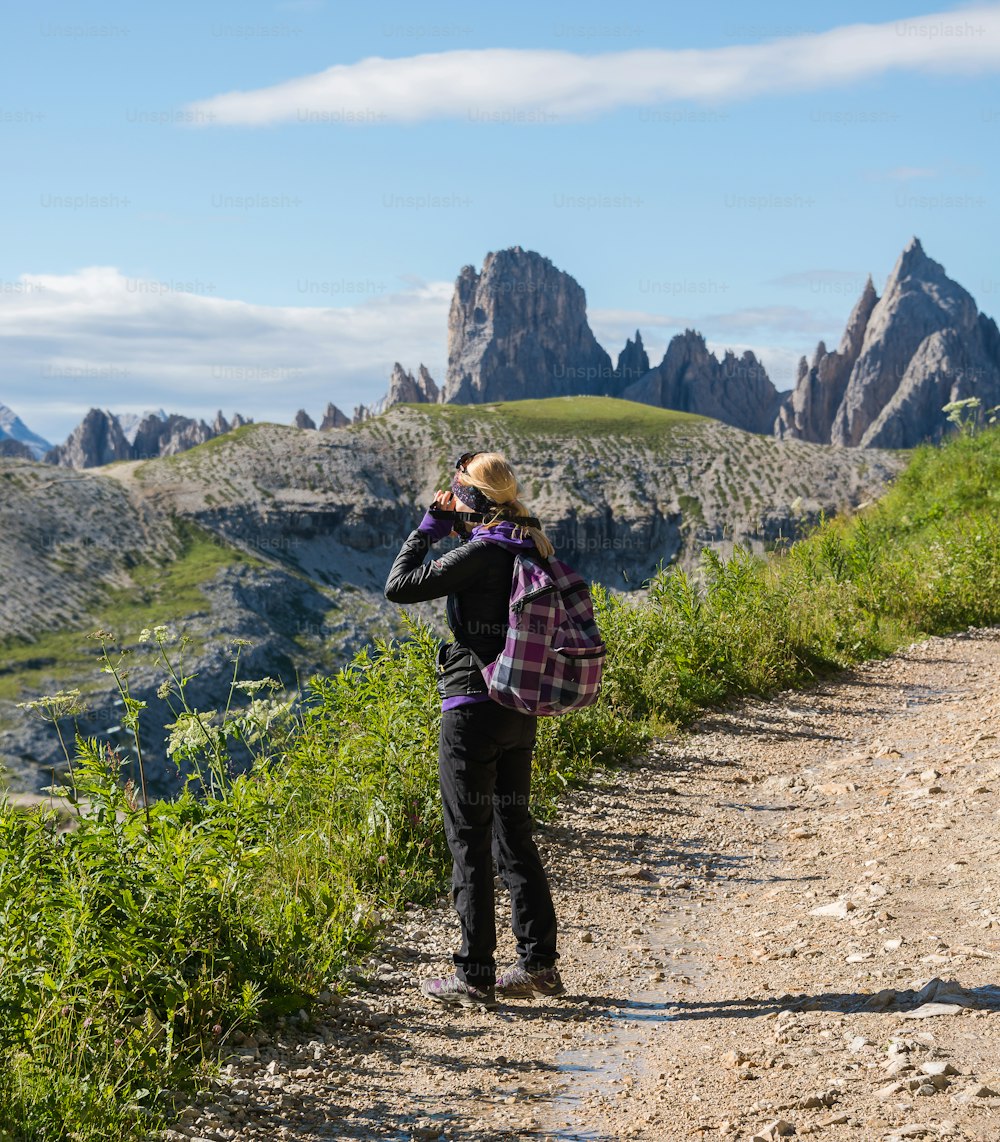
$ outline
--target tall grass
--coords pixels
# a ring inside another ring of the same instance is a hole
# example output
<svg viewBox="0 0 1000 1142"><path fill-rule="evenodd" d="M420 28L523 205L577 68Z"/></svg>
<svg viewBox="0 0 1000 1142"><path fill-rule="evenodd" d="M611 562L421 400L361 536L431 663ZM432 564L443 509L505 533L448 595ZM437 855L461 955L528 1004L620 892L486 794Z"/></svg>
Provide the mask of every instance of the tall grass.
<svg viewBox="0 0 1000 1142"><path fill-rule="evenodd" d="M188 780L180 796L144 807L138 790L119 782L121 759L102 742L77 740L72 775L76 812L67 830L50 811L0 811L0 1140L145 1138L169 1110L169 1095L217 1053L232 1032L310 1004L376 936L379 910L434 899L445 883L448 859L439 814L435 758L439 714L433 667L434 638L425 626L410 622L408 638L377 643L333 677L314 679L297 709L273 695L268 681L234 682L225 710L195 711L186 704L182 652L163 631L153 631L176 712L169 749ZM535 810L550 816L565 785L638 753L649 738L732 696L808 685L817 675L889 652L922 635L1000 621L1000 433L991 431L920 451L883 501L851 518L824 522L808 537L766 563L741 550L726 561L708 552L696 576L674 568L654 576L641 603L595 587L595 608L609 647L606 683L599 704L541 724L536 757ZM127 673L106 636L104 665L122 670L123 697L141 746L143 710L128 695ZM232 774L234 752L253 758L248 773Z"/></svg>

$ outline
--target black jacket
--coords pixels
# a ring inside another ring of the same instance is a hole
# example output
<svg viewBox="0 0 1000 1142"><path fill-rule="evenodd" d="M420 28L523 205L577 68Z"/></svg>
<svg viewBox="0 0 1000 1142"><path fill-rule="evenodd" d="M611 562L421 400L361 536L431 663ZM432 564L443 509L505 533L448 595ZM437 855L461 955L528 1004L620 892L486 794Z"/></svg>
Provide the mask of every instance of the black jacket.
<svg viewBox="0 0 1000 1142"><path fill-rule="evenodd" d="M501 544L487 540L471 540L425 564L424 559L430 549L429 537L415 529L404 543L391 568L384 591L387 600L402 604L419 602L447 595L447 621L456 641L443 644L438 653L438 689L442 698L485 693L487 688L479 667L495 659L503 647L508 627L509 602L515 555Z"/></svg>

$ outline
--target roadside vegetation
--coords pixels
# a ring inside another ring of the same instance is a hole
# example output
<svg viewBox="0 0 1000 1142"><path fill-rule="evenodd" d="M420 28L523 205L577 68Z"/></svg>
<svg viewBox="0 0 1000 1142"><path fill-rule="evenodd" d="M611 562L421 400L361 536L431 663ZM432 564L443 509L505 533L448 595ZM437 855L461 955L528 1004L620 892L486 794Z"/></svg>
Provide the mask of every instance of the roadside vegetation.
<svg viewBox="0 0 1000 1142"><path fill-rule="evenodd" d="M184 1090L237 1032L311 1006L377 938L380 912L437 898L446 882L447 859L436 790L437 699L433 683L434 636L426 626L409 621L404 639L378 642L335 675L314 680L295 704L268 679L241 680L238 645L233 646L233 684L225 708L195 711L186 703L183 641L163 626L144 632L148 652L158 657L175 717L167 750L186 778L185 791L170 801L147 802L142 786L118 780L125 758L105 743L71 737L79 694L58 694L31 704L65 731L72 817L69 829L51 810L0 810L0 1141L146 1139L169 1112L172 1091ZM704 708L739 696L807 686L824 674L888 653L923 636L1000 622L1000 430L962 426L944 447L919 449L884 499L849 518L824 521L812 534L763 562L740 550L727 561L707 552L696 574L668 568L653 578L642 601L593 589L598 618L609 648L606 683L598 705L540 725L535 813L551 818L563 788L637 754L652 735L680 728ZM129 692L128 665L112 632L98 632L94 651L119 684L134 757L154 732ZM249 772L234 774L230 759L238 753L253 757Z"/></svg>

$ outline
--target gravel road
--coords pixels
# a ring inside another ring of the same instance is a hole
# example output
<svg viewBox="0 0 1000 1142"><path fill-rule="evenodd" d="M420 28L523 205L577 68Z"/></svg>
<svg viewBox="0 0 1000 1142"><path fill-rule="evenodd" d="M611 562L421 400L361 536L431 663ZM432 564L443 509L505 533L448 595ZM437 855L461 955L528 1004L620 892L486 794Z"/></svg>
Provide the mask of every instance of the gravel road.
<svg viewBox="0 0 1000 1142"><path fill-rule="evenodd" d="M422 1001L414 980L449 970L456 925L447 903L392 922L379 955L365 965L366 980L307 1025L291 1018L281 1032L236 1044L217 1084L181 1116L169 1138L276 1139L663 1140L698 1138L746 1142L812 1135L824 1140L1000 1139L1000 630L981 630L927 641L817 687L707 715L683 738L659 741L629 768L604 773L569 798L557 824L540 832L561 921L562 971L568 994L560 999L509 1003L496 1011L449 1014Z"/></svg>

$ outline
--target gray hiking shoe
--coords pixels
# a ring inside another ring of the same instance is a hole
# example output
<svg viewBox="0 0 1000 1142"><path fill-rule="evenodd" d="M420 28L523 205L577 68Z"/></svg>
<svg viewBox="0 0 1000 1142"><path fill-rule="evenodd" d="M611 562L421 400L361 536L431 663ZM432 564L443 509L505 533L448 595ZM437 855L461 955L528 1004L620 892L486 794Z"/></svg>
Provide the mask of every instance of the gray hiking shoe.
<svg viewBox="0 0 1000 1142"><path fill-rule="evenodd" d="M455 1007L494 1009L497 1005L494 988L480 989L468 984L454 974L448 977L423 980L420 985L421 993L433 1001L444 1006Z"/></svg>
<svg viewBox="0 0 1000 1142"><path fill-rule="evenodd" d="M499 974L496 984L496 994L504 999L521 998L529 998L534 995L553 997L564 993L565 989L558 971L554 966L530 971L518 963Z"/></svg>

